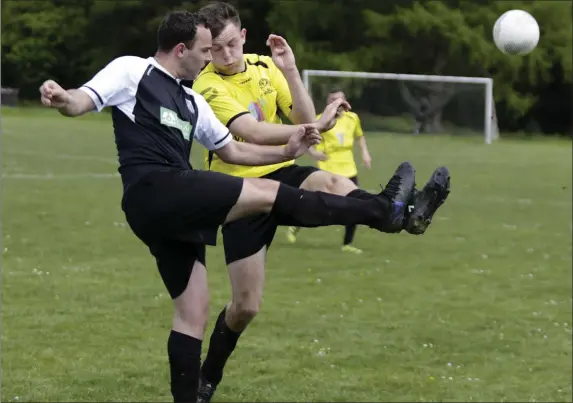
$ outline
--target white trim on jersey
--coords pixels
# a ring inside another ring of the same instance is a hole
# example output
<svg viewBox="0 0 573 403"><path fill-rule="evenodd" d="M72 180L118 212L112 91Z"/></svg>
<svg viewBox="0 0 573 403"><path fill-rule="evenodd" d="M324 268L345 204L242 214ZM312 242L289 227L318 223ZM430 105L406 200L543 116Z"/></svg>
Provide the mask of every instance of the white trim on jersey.
<svg viewBox="0 0 573 403"><path fill-rule="evenodd" d="M173 78L179 83L181 82L172 75L152 57L145 59L134 56L124 56L115 59L100 71L89 81L79 88L93 100L99 112L107 106L115 106L133 121L135 121L133 112L136 101L136 93L140 82L144 75L149 73L154 68L158 68ZM202 96L191 89L183 86L184 90L195 99L197 112L191 101L187 100L186 103L189 109L197 114L197 126L195 130L195 137L197 141L209 150L215 150L223 147L231 141L232 137L227 127L218 120L209 105Z"/></svg>
<svg viewBox="0 0 573 403"><path fill-rule="evenodd" d="M116 106L127 116L134 122L133 108L134 110L136 100L135 96L140 81L150 66L149 60L134 56L124 56L115 59L100 71L89 81L81 87L79 89L86 93L94 101L97 111L100 111L107 106Z"/></svg>
<svg viewBox="0 0 573 403"><path fill-rule="evenodd" d="M206 148L211 151L219 149L225 146L232 140L232 136L228 128L219 121L212 109L203 96L187 87L183 87L188 94L192 95L196 104L198 116L197 125L194 135L198 142ZM193 108L189 100L187 102L188 107Z"/></svg>

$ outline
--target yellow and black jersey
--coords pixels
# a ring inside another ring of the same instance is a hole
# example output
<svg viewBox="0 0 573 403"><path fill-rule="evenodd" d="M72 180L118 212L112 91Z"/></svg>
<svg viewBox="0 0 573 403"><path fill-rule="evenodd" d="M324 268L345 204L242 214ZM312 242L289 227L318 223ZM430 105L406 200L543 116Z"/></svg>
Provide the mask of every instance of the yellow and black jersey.
<svg viewBox="0 0 573 403"><path fill-rule="evenodd" d="M323 139L316 149L323 152L329 157L326 161L319 161L318 166L320 169L350 178L357 175L357 169L353 152L354 140L364 135L359 118L354 112L343 112L332 129L322 134Z"/></svg>
<svg viewBox="0 0 573 403"><path fill-rule="evenodd" d="M216 71L212 63L208 64L195 81L192 89L203 95L219 120L228 127L239 116L249 113L259 122L276 123L282 123L277 113L279 108L284 115L289 116L292 108L292 98L285 78L270 57L253 54L245 54L245 71L232 75L224 75ZM273 165L252 167L228 164L222 161L215 155L206 151L205 158L206 167L211 170L242 177L261 177L282 167L292 165L295 161L290 161ZM235 140L244 141L244 140L234 136Z"/></svg>

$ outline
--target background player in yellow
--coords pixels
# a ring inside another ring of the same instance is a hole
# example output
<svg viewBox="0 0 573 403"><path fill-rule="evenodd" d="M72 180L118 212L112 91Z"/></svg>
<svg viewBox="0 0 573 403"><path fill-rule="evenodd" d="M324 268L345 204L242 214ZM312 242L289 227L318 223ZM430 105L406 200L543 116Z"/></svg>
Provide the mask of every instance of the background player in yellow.
<svg viewBox="0 0 573 403"><path fill-rule="evenodd" d="M335 126L322 134L323 140L316 149L322 152L326 155L327 159L322 161L318 161L318 167L323 170L349 178L353 182L358 186L358 172L354 156L354 144L356 139L360 147L363 165L370 170L371 166L371 159L358 115L353 112L340 110L337 114L337 120ZM359 254L362 254L361 250L352 245L354 238L356 227L355 225L345 226L345 232L343 242L342 251ZM338 89L334 89L327 95L327 105L339 98L346 100L344 92ZM287 238L289 242L295 243L299 227L288 227L287 232Z"/></svg>
<svg viewBox="0 0 573 403"><path fill-rule="evenodd" d="M205 97L218 119L228 127L236 140L269 145L283 145L302 124L314 126L321 133L331 128L336 110L341 105L346 109L350 106L340 98L327 106L320 119L316 120L316 112L312 101L302 82L293 52L284 38L271 34L267 41L273 57L243 53L246 33L236 9L228 3L215 2L203 7L199 12L210 27L213 39L211 52L212 60L193 83L193 89ZM267 214L262 214L235 221L222 227L224 249L232 290L232 299L220 313L211 336L207 356L201 369L201 384L198 393L200 403L209 402L223 376L223 370L227 360L234 350L241 334L258 312L264 287L266 253L273 240L278 224L277 219ZM206 167L211 170L242 177L262 177L303 189L337 194L352 198L367 199L378 197L360 189L348 178L309 166L298 166L292 161L266 166L248 167L224 163L213 154L206 152ZM412 233L422 233L425 229L424 220L415 220L416 226L409 226L409 218L403 222L403 228ZM279 108L295 125L282 124L278 114ZM440 204L425 204L424 211L435 211Z"/></svg>

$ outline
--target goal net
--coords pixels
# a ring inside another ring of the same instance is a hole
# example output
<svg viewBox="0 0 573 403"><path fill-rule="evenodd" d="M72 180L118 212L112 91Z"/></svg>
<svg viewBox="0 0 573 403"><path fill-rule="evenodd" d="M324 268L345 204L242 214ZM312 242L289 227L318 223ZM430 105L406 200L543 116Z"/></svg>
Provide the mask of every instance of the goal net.
<svg viewBox="0 0 573 403"><path fill-rule="evenodd" d="M401 133L413 135L436 134L463 135L482 135L488 145L497 137L497 127L492 96L493 82L492 78L419 75L318 70L303 70L303 81L313 100L318 112L324 108L328 93L335 89L344 91L354 111L359 114L364 130L389 133Z"/></svg>

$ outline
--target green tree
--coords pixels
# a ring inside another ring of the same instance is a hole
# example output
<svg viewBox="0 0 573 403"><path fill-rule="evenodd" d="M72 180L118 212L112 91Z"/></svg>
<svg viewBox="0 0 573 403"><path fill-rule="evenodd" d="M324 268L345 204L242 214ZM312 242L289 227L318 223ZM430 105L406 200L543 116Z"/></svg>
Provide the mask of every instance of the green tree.
<svg viewBox="0 0 573 403"><path fill-rule="evenodd" d="M13 1L3 2L2 47L2 66L4 83L21 89L22 97L37 96L37 89L43 80L50 77L60 80L64 85L70 84L84 75L90 59L89 46L85 34L88 23L88 12L92 0L78 0L73 5L67 4L62 5L57 2L31 1L19 2Z"/></svg>

